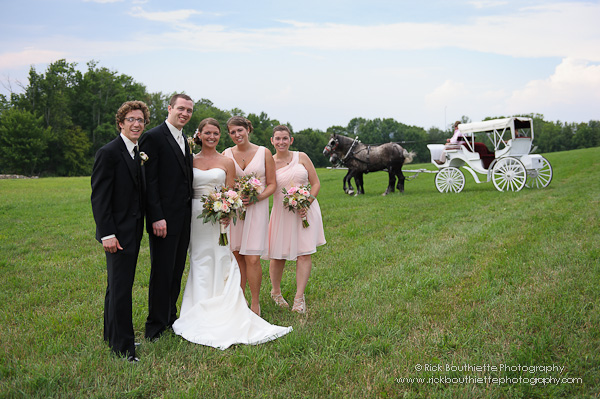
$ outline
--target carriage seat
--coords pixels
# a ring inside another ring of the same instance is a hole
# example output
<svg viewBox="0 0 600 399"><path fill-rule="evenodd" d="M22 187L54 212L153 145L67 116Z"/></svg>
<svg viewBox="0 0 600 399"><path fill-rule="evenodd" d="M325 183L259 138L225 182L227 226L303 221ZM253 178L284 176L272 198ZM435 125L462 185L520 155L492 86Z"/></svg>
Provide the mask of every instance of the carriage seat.
<svg viewBox="0 0 600 399"><path fill-rule="evenodd" d="M494 152L489 151L489 150L485 144L481 142L475 142L474 144L474 148L475 152L479 153L482 164L484 169L488 169L490 165L495 158L495 156Z"/></svg>

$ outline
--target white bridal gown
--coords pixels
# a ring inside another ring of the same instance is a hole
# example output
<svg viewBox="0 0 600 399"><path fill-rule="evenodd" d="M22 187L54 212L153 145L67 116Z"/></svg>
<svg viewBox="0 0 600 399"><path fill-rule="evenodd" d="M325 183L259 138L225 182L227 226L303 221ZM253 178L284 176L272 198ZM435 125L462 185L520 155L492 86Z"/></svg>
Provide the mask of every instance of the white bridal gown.
<svg viewBox="0 0 600 399"><path fill-rule="evenodd" d="M202 218L198 218L202 211L201 196L206 194L225 183L226 173L223 169L217 168L202 170L194 168L192 215L190 247L190 270L184 293L179 317L173 325L174 332L191 342L217 348L223 350L234 344L258 344L273 340L292 331L292 327L282 327L269 324L249 309L240 286L241 277L238 265L228 246L220 246L218 242L220 230L218 224L204 223Z"/></svg>

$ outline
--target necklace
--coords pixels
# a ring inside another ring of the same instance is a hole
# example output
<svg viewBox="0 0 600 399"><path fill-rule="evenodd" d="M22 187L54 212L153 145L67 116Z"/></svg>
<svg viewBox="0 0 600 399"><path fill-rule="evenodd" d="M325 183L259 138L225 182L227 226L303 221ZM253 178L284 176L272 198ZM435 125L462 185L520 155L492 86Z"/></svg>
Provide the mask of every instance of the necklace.
<svg viewBox="0 0 600 399"><path fill-rule="evenodd" d="M287 161L286 161L282 159L281 162L283 162L287 164L285 165L289 165L293 158L293 154L291 152L289 158L288 156L289 160Z"/></svg>

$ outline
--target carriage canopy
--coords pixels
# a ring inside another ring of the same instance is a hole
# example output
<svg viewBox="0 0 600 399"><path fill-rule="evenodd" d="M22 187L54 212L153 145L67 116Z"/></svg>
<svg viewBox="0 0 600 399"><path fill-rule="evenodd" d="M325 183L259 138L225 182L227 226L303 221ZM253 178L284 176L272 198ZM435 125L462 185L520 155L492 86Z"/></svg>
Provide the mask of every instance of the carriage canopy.
<svg viewBox="0 0 600 399"><path fill-rule="evenodd" d="M504 150L507 146L516 145L515 138L528 138L528 148L522 152L529 153L529 149L534 136L533 127L533 119L525 117L512 117L464 124L459 124L458 128L468 141L475 142L475 136L482 134L487 135L495 151Z"/></svg>

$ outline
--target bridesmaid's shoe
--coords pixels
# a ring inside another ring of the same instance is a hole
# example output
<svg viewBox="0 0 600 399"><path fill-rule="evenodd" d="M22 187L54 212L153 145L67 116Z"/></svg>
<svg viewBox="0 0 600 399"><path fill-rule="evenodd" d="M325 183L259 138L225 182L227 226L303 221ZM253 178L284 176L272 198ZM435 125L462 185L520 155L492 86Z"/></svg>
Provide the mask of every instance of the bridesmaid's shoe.
<svg viewBox="0 0 600 399"><path fill-rule="evenodd" d="M292 309L293 312L296 312L300 314L305 314L307 310L306 307L305 297L304 295L300 298L295 298L294 301Z"/></svg>
<svg viewBox="0 0 600 399"><path fill-rule="evenodd" d="M288 308L289 306L290 305L286 302L281 293L277 294L275 294L272 292L270 293L271 297L275 302L278 306Z"/></svg>

